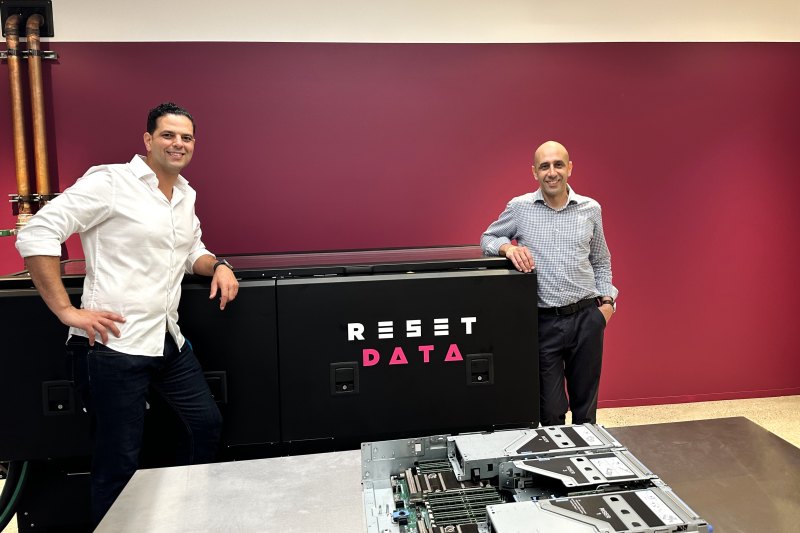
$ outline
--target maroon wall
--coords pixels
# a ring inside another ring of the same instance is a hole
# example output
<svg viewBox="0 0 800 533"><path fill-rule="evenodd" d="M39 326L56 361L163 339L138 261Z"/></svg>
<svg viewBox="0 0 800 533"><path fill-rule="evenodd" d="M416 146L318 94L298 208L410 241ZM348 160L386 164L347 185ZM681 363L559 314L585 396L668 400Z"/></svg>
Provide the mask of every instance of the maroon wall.
<svg viewBox="0 0 800 533"><path fill-rule="evenodd" d="M221 254L256 252L473 244L510 197L532 189L531 153L537 144L552 137L568 145L575 165L571 185L601 202L620 296L619 311L608 330L601 405L609 406L800 393L800 365L792 329L794 304L800 292L792 282L799 259L797 202L800 180L793 174L800 112L800 43L426 44L200 43L48 43L61 59L45 65L52 170L62 190L94 163L126 161L141 148L146 109L169 98L192 110L198 122L196 157L185 174L199 193L198 209L209 248ZM15 192L10 132L0 129L0 184L7 193ZM11 238L0 238L0 273L21 269ZM0 83L1 121L9 124L7 83ZM0 210L0 229L14 225L9 208ZM68 245L72 257L81 255L75 240Z"/></svg>

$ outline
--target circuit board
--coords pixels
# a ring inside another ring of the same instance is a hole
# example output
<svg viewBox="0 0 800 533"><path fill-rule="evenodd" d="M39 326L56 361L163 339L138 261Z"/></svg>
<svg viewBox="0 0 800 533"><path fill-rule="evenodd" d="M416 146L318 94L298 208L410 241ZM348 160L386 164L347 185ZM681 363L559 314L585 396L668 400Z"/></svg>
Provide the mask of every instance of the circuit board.
<svg viewBox="0 0 800 533"><path fill-rule="evenodd" d="M710 527L663 482L599 425L586 424L578 426L565 426L449 436L445 435L362 444L362 483L368 533L539 533L544 532L607 533L708 533Z"/></svg>
<svg viewBox="0 0 800 533"><path fill-rule="evenodd" d="M449 461L440 460L436 461L423 461L391 478L392 489L395 496L395 509L393 519L397 521L399 531L406 533L447 533L451 532L479 533L479 526L487 522L486 509L488 505L499 504L505 501L497 487L486 481L459 481L453 472Z"/></svg>

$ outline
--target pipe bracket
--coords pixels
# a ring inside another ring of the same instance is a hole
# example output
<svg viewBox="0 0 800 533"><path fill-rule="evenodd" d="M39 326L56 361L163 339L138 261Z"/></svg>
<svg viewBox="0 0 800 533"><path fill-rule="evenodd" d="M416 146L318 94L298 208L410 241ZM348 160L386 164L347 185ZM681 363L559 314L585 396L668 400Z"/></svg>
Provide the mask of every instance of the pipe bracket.
<svg viewBox="0 0 800 533"><path fill-rule="evenodd" d="M6 59L10 56L14 56L21 57L25 59L29 58L32 55L36 55L41 57L42 59L57 60L58 56L57 52L51 51L45 51L37 50L33 51L27 50L4 50L0 52L0 59Z"/></svg>
<svg viewBox="0 0 800 533"><path fill-rule="evenodd" d="M12 212L15 217L19 214L20 206L22 204L25 210L24 204L31 207L35 213L39 209L59 195L61 193L56 193L44 195L35 193L29 195L9 194L9 201L12 205Z"/></svg>

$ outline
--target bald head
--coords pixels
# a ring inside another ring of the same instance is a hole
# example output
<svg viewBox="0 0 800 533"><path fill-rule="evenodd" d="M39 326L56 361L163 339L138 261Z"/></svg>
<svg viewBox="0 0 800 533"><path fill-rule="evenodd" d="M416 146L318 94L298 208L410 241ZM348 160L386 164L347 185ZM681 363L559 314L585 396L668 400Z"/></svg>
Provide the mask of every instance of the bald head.
<svg viewBox="0 0 800 533"><path fill-rule="evenodd" d="M534 164L532 168L534 176L539 185L539 189L549 207L557 208L566 204L569 190L567 184L572 171L573 164L569 159L569 155L565 147L556 141L548 141L539 146L534 154Z"/></svg>
<svg viewBox="0 0 800 533"><path fill-rule="evenodd" d="M556 155L557 157L565 162L569 162L569 154L565 147L560 143L551 140L544 143L538 147L534 154L534 165L538 166L541 160L544 158L545 154Z"/></svg>

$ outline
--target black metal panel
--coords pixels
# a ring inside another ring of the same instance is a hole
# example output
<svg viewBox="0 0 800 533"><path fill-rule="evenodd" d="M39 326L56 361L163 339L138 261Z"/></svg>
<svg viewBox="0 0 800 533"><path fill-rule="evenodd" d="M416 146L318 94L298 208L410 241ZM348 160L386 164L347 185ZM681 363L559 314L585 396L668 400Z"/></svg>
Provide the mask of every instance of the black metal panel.
<svg viewBox="0 0 800 533"><path fill-rule="evenodd" d="M241 280L240 296L223 312L208 297L209 279L189 275L184 280L179 320L217 394L224 420L222 459L266 457L297 449L296 442L322 439L327 443L316 450L359 445L359 439L389 438L399 435L526 425L538 421L535 276L508 271L504 258L481 258L476 247L451 250L402 250L311 254L303 259L329 269L326 275L286 280L268 278L299 258L253 256L251 261L267 269ZM0 375L14 377L0 391L0 415L4 429L0 437L0 461L89 455L88 419L77 398L61 407L71 372L63 346L68 331L46 307L25 274L0 279L0 330L6 340L0 364ZM143 451L143 466L168 461L174 423L167 408L151 397ZM83 262L65 262L62 266L66 286L77 306L82 279ZM346 322L362 322L366 329L364 342L346 341ZM377 321L393 320L397 331L392 339L377 339ZM408 337L404 328L407 319L421 319L422 337ZM450 330L446 336L433 335L434 318L448 318ZM376 349L381 358L375 365L364 364L364 348ZM467 335L461 317L475 316L474 333ZM388 364L398 348L409 364ZM276 283L283 284L280 313L276 303ZM518 385L517 375L530 375L530 387ZM499 294L520 295L499 305ZM358 275L362 260L369 275ZM456 361L444 362L448 352ZM427 352L418 347L434 346ZM281 446L291 441L292 449Z"/></svg>
<svg viewBox="0 0 800 533"><path fill-rule="evenodd" d="M276 444L280 442L278 364L276 324L275 280L241 281L238 297L220 312L218 299L209 300L209 282L184 284L179 311L179 321L183 333L191 343L204 371L214 381L224 376L224 390L226 398L217 398L224 418L222 445L227 448L243 446Z"/></svg>
<svg viewBox="0 0 800 533"><path fill-rule="evenodd" d="M92 531L90 507L89 466L88 457L73 460L33 461L29 463L26 477L20 493L17 508L17 524L19 533L87 533Z"/></svg>
<svg viewBox="0 0 800 533"><path fill-rule="evenodd" d="M68 381L72 379L71 365L66 355L64 344L67 338L68 330L47 308L35 289L16 289L0 292L0 325L2 329L3 347L0 359L0 374L3 378L3 385L0 389L0 423L2 427L0 442L0 461L89 455L89 417L81 410L79 400L70 393L73 407L70 412L53 413L51 409L46 409L43 383ZM79 293L70 291L73 304L79 304Z"/></svg>
<svg viewBox="0 0 800 533"><path fill-rule="evenodd" d="M239 279L299 278L319 276L346 276L376 274L399 273L410 271L421 272L508 268L512 266L510 261L503 257L488 257L483 255L479 246L408 249L335 251L325 252L290 253L247 255L236 255L228 257L235 268ZM78 264L71 268L79 268Z"/></svg>
<svg viewBox="0 0 800 533"><path fill-rule="evenodd" d="M186 284L179 312L182 329L193 345L205 371L225 372L227 401L220 406L225 418L223 446L261 445L280 442L274 280L244 282L237 300L220 313L217 301L209 301L207 284ZM89 416L83 412L79 398L73 398L72 408L63 413L53 413L47 402L47 385L72 380L71 364L67 359L64 347L68 331L47 308L38 293L32 289L0 290L0 318L4 339L3 356L0 360L0 375L10 377L0 389L0 416L3 428L0 444L0 461L89 455ZM163 433L171 418L151 411L149 432ZM71 294L74 304L79 305L79 295ZM160 404L150 401L156 411Z"/></svg>
<svg viewBox="0 0 800 533"><path fill-rule="evenodd" d="M54 29L52 9L52 0L2 0L0 3L0 18L2 26L2 33L5 38L6 34L5 24L8 17L15 14L19 14L21 19L18 29L19 37L27 37L27 32L26 22L31 15L38 14L42 16L43 22L40 27L40 37L54 37Z"/></svg>
<svg viewBox="0 0 800 533"><path fill-rule="evenodd" d="M538 349L535 275L501 269L491 270L361 276L277 281L277 287L283 441L318 441L314 449L333 449L349 447L364 441L416 435L538 425ZM338 395L331 383L333 365L354 361L357 372L358 392ZM491 380L477 385L467 371L465 361L470 354L482 354L478 359L483 373L490 374L485 365L491 364ZM379 338L379 322L392 322L391 338ZM447 335L435 335L435 319L447 319ZM362 324L364 340L348 340L348 332L361 329L347 324ZM419 320L420 337L414 336L417 325L407 326L407 320ZM473 320L470 334L462 319Z"/></svg>

